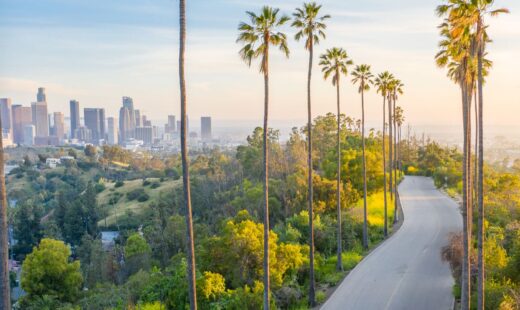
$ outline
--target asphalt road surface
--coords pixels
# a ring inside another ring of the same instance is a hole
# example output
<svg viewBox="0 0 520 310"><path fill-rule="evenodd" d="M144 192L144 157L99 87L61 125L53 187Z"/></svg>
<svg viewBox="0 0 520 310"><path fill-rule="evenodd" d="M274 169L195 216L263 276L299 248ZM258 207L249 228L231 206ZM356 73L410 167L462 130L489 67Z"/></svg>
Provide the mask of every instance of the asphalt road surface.
<svg viewBox="0 0 520 310"><path fill-rule="evenodd" d="M354 268L326 302L321 309L372 310L382 310L386 309L397 310L447 310L453 307L452 287L453 281L448 264L441 260L441 248L447 244L450 233L462 231L462 219L457 204L436 189L430 178L407 176L399 187L404 216L403 225L394 235L372 252Z"/></svg>

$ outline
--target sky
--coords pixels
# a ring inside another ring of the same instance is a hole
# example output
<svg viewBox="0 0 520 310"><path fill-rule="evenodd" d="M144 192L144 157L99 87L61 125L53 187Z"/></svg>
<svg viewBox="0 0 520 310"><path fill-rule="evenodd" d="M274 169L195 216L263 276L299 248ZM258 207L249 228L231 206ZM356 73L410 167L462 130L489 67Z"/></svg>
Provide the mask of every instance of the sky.
<svg viewBox="0 0 520 310"><path fill-rule="evenodd" d="M0 97L11 97L15 104L28 105L35 100L37 87L46 87L49 111L62 111L69 115L68 101L72 99L79 99L81 107L105 107L107 116L117 116L122 96L134 97L134 105L151 119L163 122L168 114L179 115L178 66L178 0L0 0ZM439 39L437 27L441 20L433 13L440 0L365 0L361 1L321 0L323 14L333 16L328 22L327 37L315 50L316 56L333 46L344 47L356 64L370 64L374 74L387 70L403 81L406 89L398 104L404 107L406 120L413 126L439 125L444 126L458 126L461 122L460 95L456 85L446 78L446 71L435 66L434 57ZM256 62L250 69L238 56L240 45L236 43L238 22L247 21L245 11L257 11L264 5L278 7L289 16L303 1L233 0L188 0L187 13L188 20L186 66L188 98L188 113L192 119L207 114L217 121L260 122L263 114L263 81ZM520 69L520 3L516 0L496 0L495 7L508 7L512 13L489 21L489 33L494 41L489 47L489 58L495 62L485 90L486 124L518 126L520 114L520 79L516 78ZM308 55L301 43L293 39L295 31L288 26L281 29L289 35L291 54L288 60L277 51L272 51L270 72L271 88L270 118L278 124L303 124L306 117L306 84ZM315 65L312 85L313 117L335 111L335 91L330 81L324 81L319 68ZM342 110L353 117L360 118L360 96L348 78L341 83ZM382 98L372 90L366 95L366 118L369 125L376 126L382 122Z"/></svg>

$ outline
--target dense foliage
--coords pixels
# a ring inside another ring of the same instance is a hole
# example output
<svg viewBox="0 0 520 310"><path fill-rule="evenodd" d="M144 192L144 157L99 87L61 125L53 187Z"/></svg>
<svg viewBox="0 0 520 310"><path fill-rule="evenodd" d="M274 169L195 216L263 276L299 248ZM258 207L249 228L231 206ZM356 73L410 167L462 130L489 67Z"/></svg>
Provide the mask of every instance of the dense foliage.
<svg viewBox="0 0 520 310"><path fill-rule="evenodd" d="M8 176L9 197L18 201L12 216L18 245L13 250L20 261L42 251L34 246L46 247L41 238L60 239L70 245L71 252L52 249L81 264L83 292L70 293L68 300L50 290L44 294L47 299L25 298L25 303L77 306L90 309L122 309L134 304L150 308L160 305L182 310L188 302L185 251L185 223L180 184L177 180L181 170L178 157L159 157L148 154L129 153L115 146L75 153L77 161L53 169L30 164L28 158ZM263 247L262 203L263 193L261 179L262 129L257 128L235 152L223 152L217 149L204 153L192 155L191 170L199 303L202 309L257 309L262 305ZM304 307L308 283L308 214L306 210L306 155L305 128L294 128L287 142L279 143L279 131L270 130L270 184L271 230L270 234L272 302L278 308ZM313 128L315 140L314 160L316 275L318 286L317 300L322 301L328 287L337 284L346 273L335 271L336 232L335 151L336 115L329 114L315 118ZM360 129L354 120L341 116L342 166L342 233L344 270L349 271L364 255L361 245L362 225L362 158ZM383 239L382 195L383 177L382 173L381 134L371 131L366 140L368 176L370 246L374 246ZM119 237L112 243L101 242L101 231L119 231Z"/></svg>

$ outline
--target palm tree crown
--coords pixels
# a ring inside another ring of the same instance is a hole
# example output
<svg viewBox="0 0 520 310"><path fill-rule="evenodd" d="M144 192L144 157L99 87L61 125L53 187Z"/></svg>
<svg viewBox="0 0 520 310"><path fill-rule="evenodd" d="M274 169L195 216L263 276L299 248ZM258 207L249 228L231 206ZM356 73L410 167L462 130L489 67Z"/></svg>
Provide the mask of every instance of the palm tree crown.
<svg viewBox="0 0 520 310"><path fill-rule="evenodd" d="M356 66L356 67L352 73L353 78L352 81L355 84L359 84L359 88L358 89L359 93L370 90L370 84L374 84L372 80L373 76L370 70L371 70L371 66L369 65L363 64Z"/></svg>
<svg viewBox="0 0 520 310"><path fill-rule="evenodd" d="M320 56L320 61L319 65L322 67L322 71L324 75L324 79L327 79L332 74L332 80L333 86L337 84L340 78L340 74L347 75L349 66L353 65L353 61L348 57L347 53L344 49L335 47L330 49L327 49L325 53Z"/></svg>
<svg viewBox="0 0 520 310"><path fill-rule="evenodd" d="M278 17L279 9L264 6L259 15L252 12L246 12L250 19L250 24L243 22L240 23L238 29L240 32L237 41L245 44L243 48L239 52L242 59L250 66L253 59L262 56L263 60L260 66L260 71L264 73L267 71L266 51L268 50L269 45L276 46L287 56L289 56L289 51L287 43L287 36L283 33L276 31L277 28L283 25L290 20L288 16L284 15Z"/></svg>
<svg viewBox="0 0 520 310"><path fill-rule="evenodd" d="M306 37L305 48L309 50L311 46L319 43L320 37L324 39L326 38L324 31L326 28L326 24L323 22L331 16L329 15L318 16L320 10L322 6L318 5L314 2L309 3L304 3L302 8L297 8L295 13L293 14L294 20L292 26L300 30L295 34L295 39L298 41Z"/></svg>
<svg viewBox="0 0 520 310"><path fill-rule="evenodd" d="M375 80L374 79L374 84L376 87L376 91L382 95L385 98L388 94L390 89L390 85L393 80L395 79L393 75L387 71L384 72L379 74Z"/></svg>

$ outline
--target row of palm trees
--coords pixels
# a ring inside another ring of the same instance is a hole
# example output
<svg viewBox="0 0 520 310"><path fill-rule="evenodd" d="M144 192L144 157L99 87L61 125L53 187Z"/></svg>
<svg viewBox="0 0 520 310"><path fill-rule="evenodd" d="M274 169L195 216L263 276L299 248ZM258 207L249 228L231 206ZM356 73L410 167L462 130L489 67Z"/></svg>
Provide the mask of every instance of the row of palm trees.
<svg viewBox="0 0 520 310"><path fill-rule="evenodd" d="M264 119L263 136L264 182L264 309L269 309L270 301L268 236L269 228L268 181L268 149L267 142L269 99L269 51L270 47L278 48L285 56L289 57L289 52L286 34L280 31L280 27L291 20L287 15L280 15L279 9L264 6L258 14L251 12L246 12L250 21L240 23L238 28L239 32L237 41L244 45L239 53L242 58L250 67L254 59L260 59L260 71L264 77ZM320 40L325 39L326 21L330 15L320 15L321 5L312 2L303 4L302 8L297 8L293 16L292 26L297 30L295 37L296 41L304 40L304 47L309 53L307 84L307 119L308 177L309 247L309 261L310 265L309 278L309 306L315 306L314 247L314 227L312 173L312 118L311 87L314 51L314 46L320 43ZM337 187L336 191L337 199L337 269L342 271L341 208L340 190L341 184L340 115L340 81L342 75L347 76L349 72L349 68L353 63L344 49L335 47L327 50L320 58L320 64L325 79L332 77L332 84L336 86L337 100ZM368 250L367 194L365 143L365 104L364 95L374 83L370 65L363 64L355 67L352 73L352 82L358 86L358 90L361 96L362 112L361 125L362 129L363 159L364 203L363 247ZM378 90L382 93L385 102L388 98L389 109L395 114L397 96L402 93L403 84L386 71L379 76ZM397 174L390 175L392 192L396 194ZM391 169L396 170L397 154L390 152ZM386 161L385 164L385 237L388 233L386 211ZM389 113L389 128L396 127L395 118ZM391 144L397 145L397 139L390 134ZM397 202L394 209L397 210Z"/></svg>
<svg viewBox="0 0 520 310"><path fill-rule="evenodd" d="M502 13L509 13L507 9L492 9L494 0L448 0L437 8L437 14L444 19L439 28L442 39L439 44L440 50L436 56L436 61L439 66L448 68L448 77L460 86L462 102L464 139L463 146L463 200L462 205L463 227L463 246L464 250L461 281L461 309L470 309L471 291L471 234L473 222L472 216L474 207L478 208L477 233L477 263L478 267L477 284L477 310L485 309L485 272L483 247L485 234L484 229L483 178L483 89L484 79L493 64L486 57L486 47L491 41L487 33L488 26L485 22L485 18L489 16L496 16ZM475 156L476 169L471 169L472 158L471 147L471 116L472 100L475 104L476 127ZM474 173L474 183L472 187L472 173Z"/></svg>

